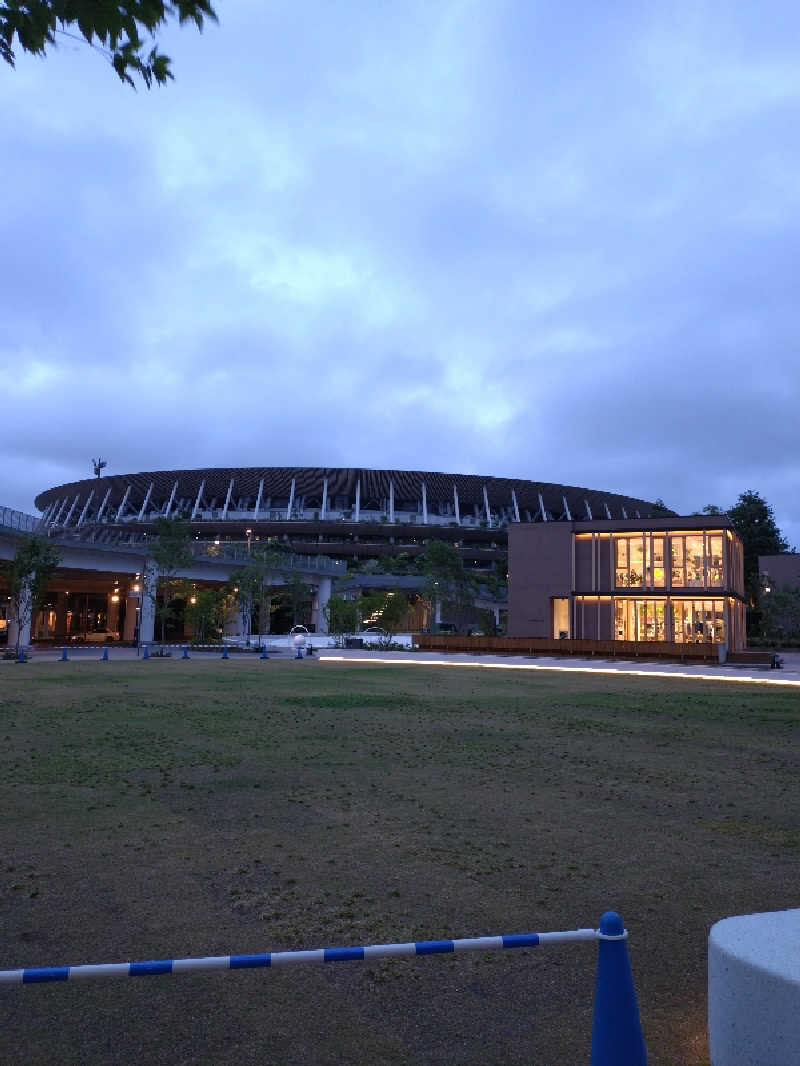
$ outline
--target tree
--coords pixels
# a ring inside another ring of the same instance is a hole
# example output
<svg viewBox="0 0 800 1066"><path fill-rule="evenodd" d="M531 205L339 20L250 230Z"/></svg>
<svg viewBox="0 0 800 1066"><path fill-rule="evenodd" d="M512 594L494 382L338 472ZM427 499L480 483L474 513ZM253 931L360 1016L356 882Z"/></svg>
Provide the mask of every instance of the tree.
<svg viewBox="0 0 800 1066"><path fill-rule="evenodd" d="M170 605L173 593L177 591L175 577L179 569L188 565L193 560L189 545L190 527L188 522L180 518L171 519L159 518L156 522L157 542L150 547L150 554L155 565L156 577L156 598L161 597L161 604L156 606L156 616L161 625L161 641L165 640L167 622L174 618L174 612Z"/></svg>
<svg viewBox="0 0 800 1066"><path fill-rule="evenodd" d="M651 517L666 517L674 514L674 512L669 509L661 498L657 498L651 506Z"/></svg>
<svg viewBox="0 0 800 1066"><path fill-rule="evenodd" d="M14 45L16 40L23 51L42 56L57 43L56 34L84 41L105 57L123 82L135 87L133 75L139 75L148 89L154 81L161 86L173 78L169 57L159 52L157 41L149 49L143 37L151 36L175 17L179 23L193 22L201 32L206 21L218 21L209 0L177 0L173 3L156 0L23 0L4 0L0 5L0 57L13 67L15 63Z"/></svg>
<svg viewBox="0 0 800 1066"><path fill-rule="evenodd" d="M790 640L794 643L800 635L800 586L788 584L772 585L769 590L765 588L761 597L761 626L763 635L770 640Z"/></svg>
<svg viewBox="0 0 800 1066"><path fill-rule="evenodd" d="M328 629L330 634L341 634L356 633L360 618L359 603L358 599L348 599L340 595L330 595L328 602L322 610L328 623Z"/></svg>
<svg viewBox="0 0 800 1066"><path fill-rule="evenodd" d="M299 573L293 572L286 581L283 591L290 610L294 625L299 624L299 619L310 593L310 588Z"/></svg>
<svg viewBox="0 0 800 1066"><path fill-rule="evenodd" d="M221 588L203 588L190 595L185 611L185 618L192 630L192 639L194 643L202 643L207 641L212 632L214 636L218 636L222 624L225 599L225 590Z"/></svg>
<svg viewBox="0 0 800 1066"><path fill-rule="evenodd" d="M755 491L747 490L740 495L736 505L728 510L728 517L743 543L745 589L748 601L753 608L758 602L760 589L758 556L778 554L788 550L789 545L778 529L772 509L764 499Z"/></svg>
<svg viewBox="0 0 800 1066"><path fill-rule="evenodd" d="M426 579L423 589L423 594L435 612L437 605L447 604L453 615L453 621L460 632L464 625L466 617L473 607L477 590L477 584L475 578L464 570L463 562L456 548L445 542L438 540L431 540L420 558L420 566Z"/></svg>
<svg viewBox="0 0 800 1066"><path fill-rule="evenodd" d="M259 629L265 617L265 584L268 573L277 566L285 565L287 555L283 552L272 550L254 550L249 557L248 564L234 571L231 575L229 584L235 596L237 608L242 618L245 630L244 635L249 643L253 614L258 607Z"/></svg>
<svg viewBox="0 0 800 1066"><path fill-rule="evenodd" d="M17 622L17 637L14 654L19 655L22 631L30 622L35 612L40 609L45 599L49 582L60 561L60 555L56 548L41 537L30 535L22 538L18 545L13 559L3 567L8 585L8 593Z"/></svg>

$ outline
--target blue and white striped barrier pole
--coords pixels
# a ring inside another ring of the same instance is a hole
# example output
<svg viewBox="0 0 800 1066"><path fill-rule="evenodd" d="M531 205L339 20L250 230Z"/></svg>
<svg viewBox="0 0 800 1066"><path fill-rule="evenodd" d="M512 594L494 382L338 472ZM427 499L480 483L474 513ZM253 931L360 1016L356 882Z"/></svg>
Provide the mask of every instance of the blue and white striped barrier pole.
<svg viewBox="0 0 800 1066"><path fill-rule="evenodd" d="M617 913L608 911L602 916L599 930L587 928L569 931L519 934L294 951L70 966L13 969L0 971L0 984L31 984L104 978L118 978L220 970L233 970L303 964L366 961L376 958L448 954L474 950L497 950L534 947L539 945L580 942L598 942L598 958L590 1066L647 1066L647 1058L626 944L627 934Z"/></svg>
<svg viewBox="0 0 800 1066"><path fill-rule="evenodd" d="M593 929L580 929L572 931L518 934L451 940L441 940L348 947L340 947L243 955L234 955L56 967L30 968L0 971L0 983L35 983L108 977L120 977L248 968L270 968L276 966L320 962L364 961L382 957L442 954L474 950L491 950L533 947L542 944L597 940L597 931Z"/></svg>
<svg viewBox="0 0 800 1066"><path fill-rule="evenodd" d="M68 661L68 651L66 647L62 647L61 652L61 657L60 661L64 662Z"/></svg>

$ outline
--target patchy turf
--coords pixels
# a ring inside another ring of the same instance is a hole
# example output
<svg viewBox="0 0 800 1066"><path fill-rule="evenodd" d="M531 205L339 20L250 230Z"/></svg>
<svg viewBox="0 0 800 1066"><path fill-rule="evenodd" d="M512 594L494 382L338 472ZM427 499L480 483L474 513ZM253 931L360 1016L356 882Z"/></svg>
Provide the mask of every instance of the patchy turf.
<svg viewBox="0 0 800 1066"><path fill-rule="evenodd" d="M379 666L168 661L10 665L0 668L0 886L1 968L285 949L566 928L594 924L607 906L620 910L631 932L630 948L652 1066L705 1063L706 939L710 923L725 915L796 905L800 828L795 803L800 701L792 692L676 681ZM588 1062L595 949L581 945L509 953L50 986L0 986L0 1062L5 1064L102 1063L379 1063L556 1064Z"/></svg>

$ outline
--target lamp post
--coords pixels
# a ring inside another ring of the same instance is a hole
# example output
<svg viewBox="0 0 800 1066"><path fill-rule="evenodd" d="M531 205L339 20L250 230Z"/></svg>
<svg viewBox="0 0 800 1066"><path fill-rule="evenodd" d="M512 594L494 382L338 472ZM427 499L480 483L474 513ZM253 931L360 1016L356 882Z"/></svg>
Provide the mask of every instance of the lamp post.
<svg viewBox="0 0 800 1066"><path fill-rule="evenodd" d="M252 530L248 528L246 531L247 541L247 546L248 556L251 552L251 544Z"/></svg>

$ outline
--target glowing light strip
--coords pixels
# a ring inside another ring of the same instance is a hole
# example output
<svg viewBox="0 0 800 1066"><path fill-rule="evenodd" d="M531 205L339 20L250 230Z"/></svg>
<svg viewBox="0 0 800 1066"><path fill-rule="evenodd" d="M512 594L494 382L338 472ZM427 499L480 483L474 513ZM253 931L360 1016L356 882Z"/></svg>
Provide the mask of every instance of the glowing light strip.
<svg viewBox="0 0 800 1066"><path fill-rule="evenodd" d="M509 663L398 658L369 657L320 654L319 662L361 663L472 668L494 670L511 670L615 675L649 678L679 678L683 679L800 688L800 680L786 680L745 676L741 677L679 671L629 669L617 667L588 667Z"/></svg>

